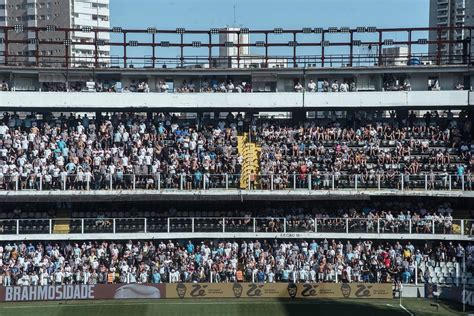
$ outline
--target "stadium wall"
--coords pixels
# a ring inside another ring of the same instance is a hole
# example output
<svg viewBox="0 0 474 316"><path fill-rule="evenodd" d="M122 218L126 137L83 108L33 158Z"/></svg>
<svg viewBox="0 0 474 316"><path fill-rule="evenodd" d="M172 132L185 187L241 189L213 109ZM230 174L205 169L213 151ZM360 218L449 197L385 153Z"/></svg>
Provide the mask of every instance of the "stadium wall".
<svg viewBox="0 0 474 316"><path fill-rule="evenodd" d="M203 94L129 93L69 93L47 92L3 92L0 97L0 108L8 110L33 110L37 109L64 110L95 109L123 109L127 110L142 109L177 109L195 110L218 109L252 110L289 109L339 108L402 107L416 108L423 107L463 107L474 104L473 94L468 91L410 91L406 92L364 92L342 93L254 93L250 94L240 93Z"/></svg>

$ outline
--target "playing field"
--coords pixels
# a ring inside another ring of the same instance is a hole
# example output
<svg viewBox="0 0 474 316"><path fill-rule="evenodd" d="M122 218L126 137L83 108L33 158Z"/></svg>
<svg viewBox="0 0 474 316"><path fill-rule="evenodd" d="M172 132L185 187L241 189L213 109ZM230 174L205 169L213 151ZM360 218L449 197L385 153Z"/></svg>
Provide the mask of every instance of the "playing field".
<svg viewBox="0 0 474 316"><path fill-rule="evenodd" d="M269 315L273 316L284 315L334 315L366 316L381 315L385 316L398 315L442 315L446 316L453 315L466 315L459 311L460 306L449 306L440 303L439 309L432 305L433 301L421 299L404 299L403 304L407 311L401 308L398 300L360 300L345 299L341 300L310 300L242 299L222 299L216 300L210 299L192 300L194 299L180 300L167 299L151 301L147 300L107 301L86 301L30 303L8 303L0 304L0 316L20 316L24 315L39 316L106 316L111 315L115 316L172 315L184 316L189 315L195 316L202 315L242 315L246 316L257 315Z"/></svg>

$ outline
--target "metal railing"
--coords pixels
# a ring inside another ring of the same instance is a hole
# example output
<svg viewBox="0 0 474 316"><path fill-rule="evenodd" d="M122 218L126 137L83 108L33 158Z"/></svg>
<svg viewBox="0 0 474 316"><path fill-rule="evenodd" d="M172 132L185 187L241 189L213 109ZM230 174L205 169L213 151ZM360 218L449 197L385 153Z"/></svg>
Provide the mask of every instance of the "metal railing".
<svg viewBox="0 0 474 316"><path fill-rule="evenodd" d="M474 232L474 219L461 219L443 220L430 217L405 219L369 218L322 218L307 216L303 218L267 217L169 217L147 218L99 218L39 219L8 219L0 220L0 235L27 235L38 234L42 235L61 234L114 234L137 233L223 233L313 233L364 234L368 233L381 235L400 234L406 234L413 235L418 234L464 236L472 236Z"/></svg>
<svg viewBox="0 0 474 316"><path fill-rule="evenodd" d="M188 30L184 28L168 29L150 28L146 29L102 28L89 27L79 28L65 28L52 25L41 27L19 25L0 26L0 45L5 46L0 56L0 62L6 66L14 66L99 68L112 67L133 68L137 67L150 68L186 67L211 68L255 67L268 68L274 66L298 68L304 65L313 65L313 67L372 66L393 65L400 61L400 56L388 56L384 48L393 47L407 47L405 64L416 65L428 62L435 64L470 64L470 42L465 39L446 39L442 37L443 32L462 31L466 33L465 38L470 39L473 27L469 26L403 28L345 27L285 29L281 28L259 30L244 28L224 29ZM86 46L91 53L85 56L71 56L71 48L77 45ZM458 45L463 46L462 54L448 55L443 51L443 46ZM223 58L215 53L221 48L236 48L236 56L229 58ZM27 46L32 54L28 55L11 54L11 46ZM218 39L223 34L234 34L237 40L224 42ZM91 34L89 40L77 40L74 35L78 32ZM435 52L430 57L417 51L426 51L429 45L435 47ZM251 57L251 50L259 50L261 58ZM304 50L317 52L315 56L304 56ZM53 49L56 53L49 55L44 53L45 49ZM288 50L285 56L276 53L276 50ZM369 52L361 55L360 48ZM109 51L113 51L114 56L109 56ZM246 55L240 52L248 49ZM429 32L436 36L431 38ZM194 54L189 54L191 48ZM163 41L163 37L170 39Z"/></svg>
<svg viewBox="0 0 474 316"><path fill-rule="evenodd" d="M327 172L320 174L260 174L255 177L256 181L250 182L250 175L248 185L244 188L240 188L240 179L241 175L237 174L131 174L102 174L98 175L86 174L77 175L63 174L56 177L40 175L32 175L22 180L19 175L5 175L0 185L0 190L15 191L86 191L109 190L127 190L131 191L144 190L175 190L179 191L212 190L239 190L300 191L304 190L311 191L326 190L333 191L344 190L367 191L395 190L400 191L463 191L472 190L474 179L465 175L441 174L437 175L423 174L414 175L406 174L378 174L372 175L331 173Z"/></svg>

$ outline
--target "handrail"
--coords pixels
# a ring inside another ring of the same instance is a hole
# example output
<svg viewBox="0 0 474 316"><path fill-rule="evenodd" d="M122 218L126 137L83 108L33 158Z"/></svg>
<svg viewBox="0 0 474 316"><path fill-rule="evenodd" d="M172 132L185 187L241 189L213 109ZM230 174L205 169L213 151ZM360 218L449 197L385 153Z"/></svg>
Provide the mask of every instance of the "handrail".
<svg viewBox="0 0 474 316"><path fill-rule="evenodd" d="M0 235L21 235L26 234L55 235L55 223L59 221L61 226L60 233L64 234L63 230L67 229L65 234L78 234L93 233L97 234L142 233L166 232L171 233L193 233L200 232L217 233L238 232L242 229L244 233L321 233L344 233L348 234L371 233L380 235L394 233L399 233L411 235L427 234L432 235L470 236L474 223L474 219L429 219L423 217L416 220L412 218L400 221L396 216L392 221L385 218L360 218L338 217L320 218L315 215L308 215L300 221L307 225L295 227L292 220L286 217L274 217L270 216L262 217L158 217L161 221L158 228L152 218L141 217L133 218L116 218L112 217L96 218L61 218L39 219L0 219ZM248 220L248 224L232 225L227 221L234 219ZM200 226L201 222L208 220L211 226ZM332 226L333 222L338 222L338 226ZM357 226L350 225L359 222Z"/></svg>
<svg viewBox="0 0 474 316"><path fill-rule="evenodd" d="M130 220L141 220L150 219L150 217L106 217L102 218L92 217L59 217L57 218L50 218L44 219L32 218L28 218L0 219L0 221L11 221L15 220L26 221L44 221L55 220L59 221L64 220L107 220L116 219L121 220L125 219ZM278 216L269 216L271 215L263 217L232 217L212 216L204 217L206 216L190 217L153 217L153 219L177 219L181 220L186 219L207 219L211 220L216 219L222 220L223 219L257 219L255 220L261 219L265 220L272 219L289 220L288 217ZM376 219L363 218L341 217L315 217L313 216L302 219L325 220L378 220ZM474 219L457 218L453 218L453 221L462 221L474 221ZM401 221L394 216L394 221ZM380 216L379 220L386 220L386 218L381 218ZM422 220L427 218L419 218ZM293 216L291 213L289 216Z"/></svg>
<svg viewBox="0 0 474 316"><path fill-rule="evenodd" d="M79 182L77 174L61 175L55 182L46 183L42 174L35 174L35 182L21 181L19 175L4 175L4 191L34 190L39 191L49 191L54 189L64 191L90 191L118 189L130 191L145 190L155 190L204 191L216 189L230 190L241 189L237 179L241 178L241 174L228 174L224 173L214 174L178 174L172 175L159 173L149 174L107 174L97 180L91 173L83 173ZM320 172L317 178L311 173L301 174L297 173L277 174L264 173L258 174L252 190L282 191L305 190L311 191L326 190L334 191L348 189L357 191L391 189L402 191L412 190L423 191L464 191L467 187L471 188L473 179L467 175L447 174L440 173L434 174L434 179L429 173L410 174L400 173L392 175L383 175L377 174L370 179L365 180L363 175L346 173L337 174L333 172ZM279 176L288 180L283 183L275 183L275 178ZM140 180L152 178L152 183Z"/></svg>

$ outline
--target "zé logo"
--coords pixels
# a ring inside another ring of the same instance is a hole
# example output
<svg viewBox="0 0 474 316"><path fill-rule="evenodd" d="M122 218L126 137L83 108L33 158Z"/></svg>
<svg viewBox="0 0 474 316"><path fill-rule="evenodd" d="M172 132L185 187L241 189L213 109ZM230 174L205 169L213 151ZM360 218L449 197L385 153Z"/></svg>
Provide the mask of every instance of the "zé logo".
<svg viewBox="0 0 474 316"><path fill-rule="evenodd" d="M371 291L369 290L373 287L371 286L361 285L357 285L357 289L355 293L355 296L358 297L370 297L371 295Z"/></svg>
<svg viewBox="0 0 474 316"><path fill-rule="evenodd" d="M316 284L315 285L307 284L303 284L303 290L300 294L304 297L316 297L318 294L317 288L320 286Z"/></svg>
<svg viewBox="0 0 474 316"><path fill-rule="evenodd" d="M192 287L192 291L191 289L190 295L193 297L205 297L206 295L206 290L205 290L208 286L209 285L205 285L193 284Z"/></svg>
<svg viewBox="0 0 474 316"><path fill-rule="evenodd" d="M246 293L247 296L250 297L258 297L262 295L262 291L261 288L265 285L259 285L252 283L253 284L249 284L249 288Z"/></svg>

